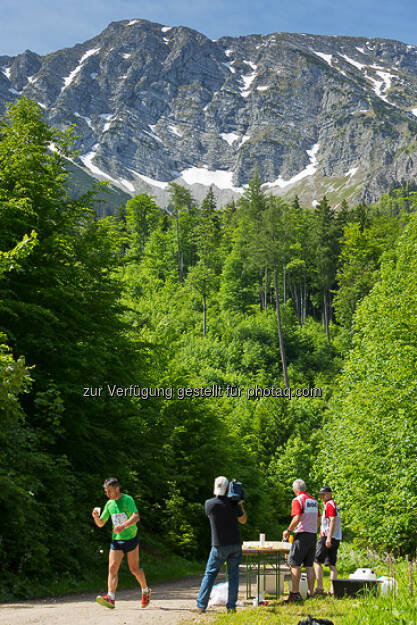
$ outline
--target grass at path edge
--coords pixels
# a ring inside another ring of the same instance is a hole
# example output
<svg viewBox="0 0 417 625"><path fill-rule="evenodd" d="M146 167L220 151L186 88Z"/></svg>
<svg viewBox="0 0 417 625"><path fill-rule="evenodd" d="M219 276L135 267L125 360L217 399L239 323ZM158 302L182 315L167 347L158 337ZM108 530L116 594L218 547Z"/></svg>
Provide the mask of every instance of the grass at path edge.
<svg viewBox="0 0 417 625"><path fill-rule="evenodd" d="M87 567L82 575L75 576L69 571L59 577L55 576L44 581L15 577L12 584L4 585L0 579L0 603L33 599L40 599L78 593L89 593L96 594L107 591L108 553L108 548L97 554L97 560L94 567ZM141 548L141 554L140 563L144 570L150 585L202 574L204 570L205 562L191 561L171 553L162 545L155 543L145 544ZM139 587L136 579L130 572L128 568L126 558L124 558L120 570L119 577L118 590L125 590Z"/></svg>

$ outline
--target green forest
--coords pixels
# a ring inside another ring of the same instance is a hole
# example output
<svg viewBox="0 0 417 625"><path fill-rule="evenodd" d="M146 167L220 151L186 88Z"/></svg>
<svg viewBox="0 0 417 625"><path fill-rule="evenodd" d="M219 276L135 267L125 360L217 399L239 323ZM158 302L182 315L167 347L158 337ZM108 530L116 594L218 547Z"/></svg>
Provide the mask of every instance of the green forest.
<svg viewBox="0 0 417 625"><path fill-rule="evenodd" d="M135 498L141 515L140 534L158 542L167 550L190 560L203 560L209 546L209 527L204 514L204 501L211 496L214 477L222 474L242 481L247 492L248 523L242 537L254 540L261 531L277 541L288 522L293 479L303 478L312 494L329 482L342 511L345 535L357 545L402 556L414 556L417 548L417 214L417 195L408 189L394 189L372 204L330 206L325 196L315 207L301 205L296 196L290 203L266 193L256 172L240 201L218 208L211 188L199 206L186 188L171 182L169 209L161 209L148 194L137 194L110 217L98 218L94 202L106 185L101 182L76 200L68 193L66 162L75 157L73 128L63 132L49 127L38 104L22 97L0 120L0 473L2 596L23 596L34 582L47 584L60 575L80 577L96 565L98 552L110 536L92 525L91 509L104 504L103 479L116 474L124 490ZM199 396L212 387L222 389L222 396Z"/></svg>

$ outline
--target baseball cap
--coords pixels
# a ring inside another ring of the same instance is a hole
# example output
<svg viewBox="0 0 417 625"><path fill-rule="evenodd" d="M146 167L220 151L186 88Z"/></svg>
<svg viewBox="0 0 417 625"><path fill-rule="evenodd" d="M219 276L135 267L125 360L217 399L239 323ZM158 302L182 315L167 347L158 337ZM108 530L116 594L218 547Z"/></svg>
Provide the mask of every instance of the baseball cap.
<svg viewBox="0 0 417 625"><path fill-rule="evenodd" d="M332 489L328 486L324 486L320 489L319 494L330 493L332 493Z"/></svg>
<svg viewBox="0 0 417 625"><path fill-rule="evenodd" d="M224 476L219 476L215 479L214 486L214 495L217 495L222 496L226 495L229 483L227 478Z"/></svg>

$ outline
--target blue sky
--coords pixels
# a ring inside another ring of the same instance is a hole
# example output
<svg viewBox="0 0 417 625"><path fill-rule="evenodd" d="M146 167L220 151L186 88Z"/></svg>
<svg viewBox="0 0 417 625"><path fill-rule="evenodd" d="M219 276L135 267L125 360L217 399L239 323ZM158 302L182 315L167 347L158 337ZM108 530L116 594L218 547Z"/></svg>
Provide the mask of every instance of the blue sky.
<svg viewBox="0 0 417 625"><path fill-rule="evenodd" d="M112 21L135 18L142 18L168 25L184 25L198 30L213 39L226 35L236 36L252 33L291 32L390 38L403 41L410 44L417 44L417 4L415 0L352 0L348 2L332 0L134 0L0 0L1 17L0 28L0 54L15 55L27 49L43 54L84 41L98 34Z"/></svg>

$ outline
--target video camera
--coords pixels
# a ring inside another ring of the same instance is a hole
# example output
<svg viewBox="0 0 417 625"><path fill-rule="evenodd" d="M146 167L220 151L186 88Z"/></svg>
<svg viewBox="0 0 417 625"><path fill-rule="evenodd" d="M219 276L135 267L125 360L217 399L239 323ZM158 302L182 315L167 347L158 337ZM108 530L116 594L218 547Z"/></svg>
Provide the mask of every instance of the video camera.
<svg viewBox="0 0 417 625"><path fill-rule="evenodd" d="M228 493L228 497L234 501L246 500L246 496L242 484L235 479L232 479L229 483Z"/></svg>

